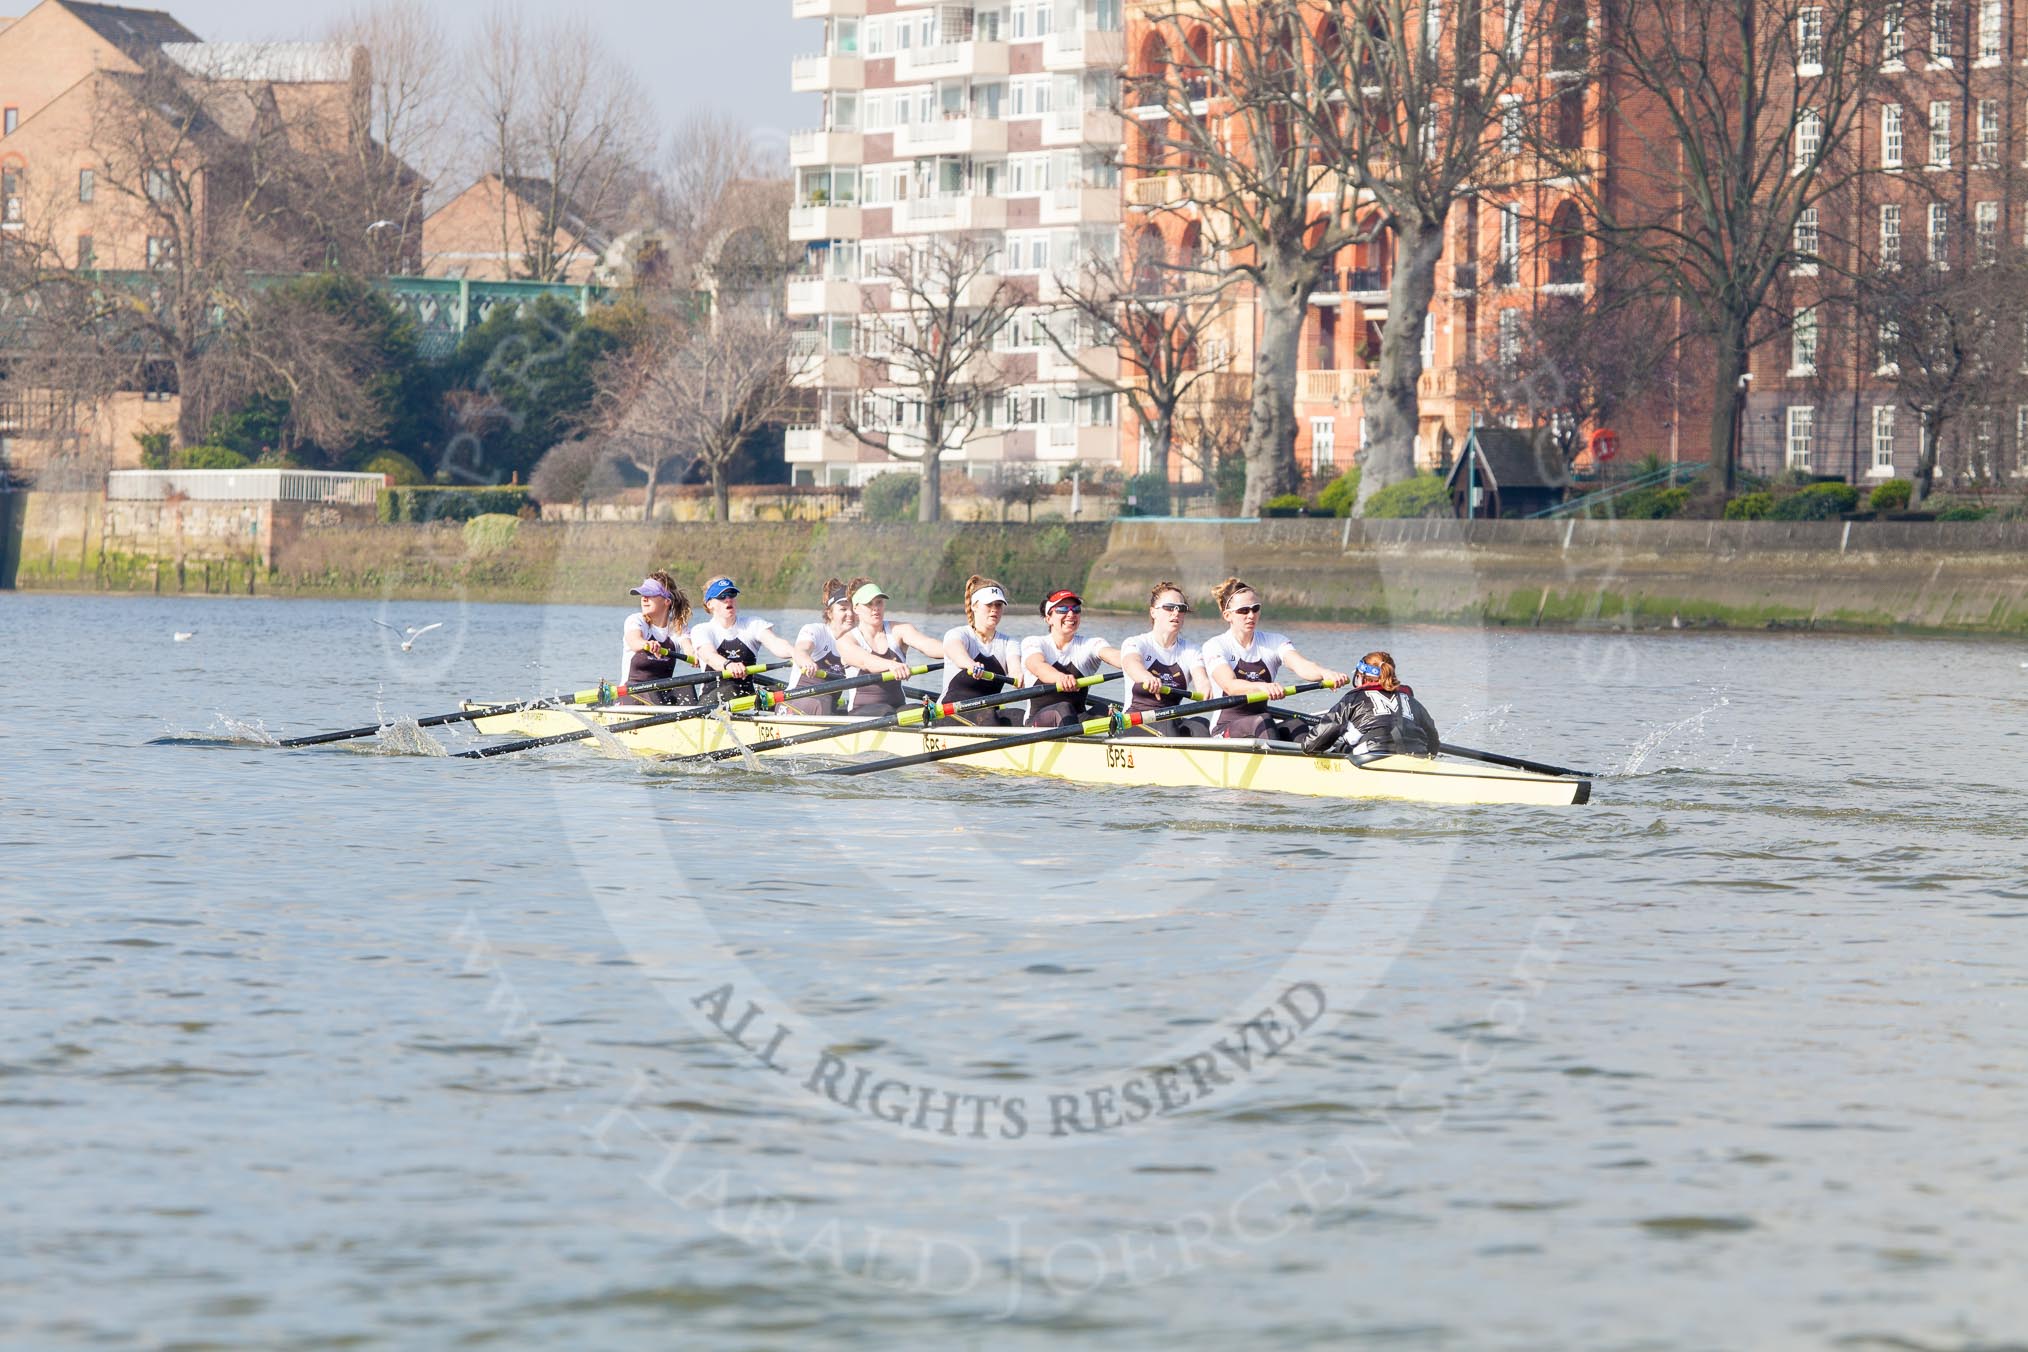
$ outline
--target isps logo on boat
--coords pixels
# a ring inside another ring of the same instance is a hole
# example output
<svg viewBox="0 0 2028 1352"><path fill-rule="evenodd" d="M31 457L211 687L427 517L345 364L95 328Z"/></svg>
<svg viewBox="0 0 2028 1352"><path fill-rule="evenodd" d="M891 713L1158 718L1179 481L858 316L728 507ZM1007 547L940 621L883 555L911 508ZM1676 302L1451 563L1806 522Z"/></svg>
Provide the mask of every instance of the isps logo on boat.
<svg viewBox="0 0 2028 1352"><path fill-rule="evenodd" d="M1283 791L1274 774L1326 774L1267 735L1189 751L1183 738L1128 735L1116 725L1034 745L1021 765L969 764L961 755L878 774L836 776L832 768L904 757L905 747L823 743L712 759L704 742L657 763L615 750L558 778L556 812L587 890L625 948L627 979L642 978L680 1032L645 1013L623 1045L650 1048L648 1072L678 1099L740 1114L814 1110L887 1135L970 1149L1026 1149L1157 1130L1184 1114L1233 1112L1263 1098L1317 1101L1324 1081L1344 1074L1342 1038L1444 891L1465 832L1441 828L1423 806ZM1298 651L1304 664L1336 675L1359 661L1372 635L1340 627L1275 623L1265 583L1243 606L1250 636ZM954 647L964 598L882 596L886 618ZM807 733L814 725L741 695L688 724L756 723L749 748ZM804 604L743 605L728 628L760 622L792 643L816 626L825 583L813 580ZM1162 622L1151 605L1083 616L1081 632L1111 652ZM988 644L1052 633L1042 597L1008 596ZM1211 640L1236 622L1205 587L1185 591L1189 642ZM930 757L978 736L1025 737L1038 729L983 721L939 724ZM1462 634L1447 640L1446 666L1483 684L1484 639ZM1189 756L1216 760L1203 783L1146 777L1147 765ZM1055 774L1081 738L1105 757L1091 773ZM908 682L948 705L949 687L933 671ZM1322 688L1288 705L1322 714L1337 696ZM848 701L838 721L881 716ZM1123 702L1131 697L1118 683L1097 693ZM822 673L795 672L807 689Z"/></svg>

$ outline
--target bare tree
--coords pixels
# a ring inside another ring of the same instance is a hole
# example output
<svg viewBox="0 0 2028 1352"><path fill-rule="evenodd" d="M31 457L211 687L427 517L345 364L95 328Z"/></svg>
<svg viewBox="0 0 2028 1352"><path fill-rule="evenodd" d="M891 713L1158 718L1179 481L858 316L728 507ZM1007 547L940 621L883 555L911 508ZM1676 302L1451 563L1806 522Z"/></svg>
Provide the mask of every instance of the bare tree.
<svg viewBox="0 0 2028 1352"><path fill-rule="evenodd" d="M1233 315L1229 288L1221 279L1200 270L1197 259L1172 260L1158 231L1133 233L1116 257L1095 259L1059 288L1062 296L1044 330L1047 340L1087 378L1127 400L1144 430L1149 472L1168 481L1179 412L1199 387L1225 372L1232 360L1228 331Z"/></svg>
<svg viewBox="0 0 2028 1352"><path fill-rule="evenodd" d="M1221 469L1228 464L1244 461L1253 410L1252 381L1244 375L1226 374L1197 387L1183 406L1177 427L1176 454L1194 468L1215 497L1222 497Z"/></svg>
<svg viewBox="0 0 2028 1352"><path fill-rule="evenodd" d="M992 401L1006 390L1007 380L995 353L996 339L1025 303L1023 295L1000 276L998 254L989 240L969 235L947 234L905 244L875 266L862 323L866 357L888 367L885 385L861 393L858 407L847 410L842 422L847 433L893 457L920 465L923 483L918 505L919 521L936 522L941 516L941 460L947 451L964 446L989 420Z"/></svg>
<svg viewBox="0 0 2028 1352"><path fill-rule="evenodd" d="M1433 297L1450 211L1494 177L1521 173L1504 144L1499 118L1528 115L1545 86L1525 79L1534 43L1525 29L1547 6L1503 5L1503 24L1486 23L1487 0L1467 0L1455 17L1422 0L1170 0L1151 17L1167 40L1158 71L1142 71L1138 100L1162 106L1165 117L1142 148L1140 169L1178 175L1177 204L1201 216L1230 273L1250 282L1261 306L1244 511L1297 486L1295 400L1299 346L1307 306L1345 248L1386 239L1396 259L1375 384L1365 401L1367 432L1360 500L1415 471L1422 331Z"/></svg>
<svg viewBox="0 0 2028 1352"><path fill-rule="evenodd" d="M561 281L570 267L596 252L603 232L639 191L644 163L652 147L646 95L624 64L605 48L582 18L562 19L532 29L518 10L498 10L488 19L477 56L473 88L491 167L503 184L499 229L502 258L513 259L526 278Z"/></svg>
<svg viewBox="0 0 2028 1352"><path fill-rule="evenodd" d="M1893 76L1883 72L1882 34L1899 32L1905 0L1718 0L1690 7L1673 0L1606 0L1603 16L1604 58L1616 78L1615 120L1622 131L1611 182L1585 180L1586 207L1604 248L1636 259L1660 293L1676 300L1711 353L1710 460L1723 465L1729 493L1737 466L1737 412L1752 351L1788 330L1789 316L1774 309L1784 276L1798 263L1817 263L1814 251L1799 245L1799 224L1849 217L1858 187L1874 171L1860 148L1866 115Z"/></svg>
<svg viewBox="0 0 2028 1352"><path fill-rule="evenodd" d="M618 491L621 482L614 470L614 452L607 442L592 436L586 436L559 443L546 452L529 477L530 493L541 503L574 503L582 514L587 511L591 499Z"/></svg>
<svg viewBox="0 0 2028 1352"><path fill-rule="evenodd" d="M381 0L351 11L328 30L328 39L358 53L356 78L363 86L345 103L343 136L313 163L325 175L326 198L352 228L332 232L359 250L356 269L371 273L406 271L420 265L426 198L432 183L443 181L464 157L457 121L460 81L453 48L424 0ZM342 262L353 263L350 249Z"/></svg>
<svg viewBox="0 0 2028 1352"><path fill-rule="evenodd" d="M733 308L702 321L666 317L645 340L609 359L601 373L597 421L607 444L649 475L645 512L652 518L659 468L674 455L705 471L712 485L717 521L729 521L729 470L764 428L782 423L804 398L801 379L815 354L792 343L789 331L777 317L755 309Z"/></svg>
<svg viewBox="0 0 2028 1352"><path fill-rule="evenodd" d="M1879 271L1864 280L1861 312L1874 320L1878 369L1890 378L1900 401L1918 417L1921 443L1910 506L1919 506L1933 491L1946 429L1968 417L1991 418L1998 407L2014 408L2028 389L2028 259L2011 248L2004 255L1967 267L1924 265ZM1964 470L1980 477L1991 476L1993 467L1968 456ZM1990 443L1998 440L1989 429L1978 439Z"/></svg>
<svg viewBox="0 0 2028 1352"><path fill-rule="evenodd" d="M31 213L0 250L0 398L0 436L36 450L35 482L49 489L92 487L113 467L115 451L100 420L107 402L121 387L133 384L143 368L138 354L113 340L115 329L105 322L105 308L119 299L104 296L77 275L66 271L57 250L32 230L43 213ZM23 465L0 466L6 475L21 474Z"/></svg>

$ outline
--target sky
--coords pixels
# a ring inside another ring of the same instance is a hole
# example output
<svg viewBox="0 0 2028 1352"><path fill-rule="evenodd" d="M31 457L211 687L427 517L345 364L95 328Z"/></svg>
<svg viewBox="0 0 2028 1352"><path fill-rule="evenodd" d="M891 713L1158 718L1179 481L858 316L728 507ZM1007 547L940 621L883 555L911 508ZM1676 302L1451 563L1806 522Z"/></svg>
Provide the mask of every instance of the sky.
<svg viewBox="0 0 2028 1352"><path fill-rule="evenodd" d="M780 152L790 132L817 124L817 97L789 92L791 57L819 46L820 23L790 18L789 0L573 0L569 8L605 36L612 50L629 60L653 99L665 130L687 114L714 111L731 115L752 128L763 145ZM128 0L137 8L165 9L209 42L316 38L328 24L356 8L358 0L295 0L285 8L269 0ZM475 35L498 0L427 0L430 8L451 36ZM32 0L0 0L0 12L24 13ZM548 5L523 6L530 19L541 18Z"/></svg>

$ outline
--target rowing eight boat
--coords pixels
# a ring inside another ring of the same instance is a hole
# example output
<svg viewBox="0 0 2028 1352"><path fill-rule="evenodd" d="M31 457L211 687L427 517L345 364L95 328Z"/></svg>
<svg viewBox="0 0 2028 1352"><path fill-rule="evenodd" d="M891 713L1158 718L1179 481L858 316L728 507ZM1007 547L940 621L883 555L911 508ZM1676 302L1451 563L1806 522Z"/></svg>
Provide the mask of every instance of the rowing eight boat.
<svg viewBox="0 0 2028 1352"><path fill-rule="evenodd" d="M1395 799L1458 805L1570 805L1589 801L1590 780L1550 776L1496 766L1392 756L1359 764L1341 756L1310 757L1284 745L1226 739L1128 736L1113 738L1079 738L976 752L963 763L980 770L1054 778L1088 784L1243 789L1342 799ZM617 734L629 749L645 757L693 755L861 721L852 717L774 714L752 717L674 721ZM472 725L478 734L540 737L581 730L588 720L611 729L656 712L652 707L588 709L531 708L477 718ZM943 726L930 729L883 727L825 742L827 753L905 755L1005 738L1007 730ZM794 755L793 747L758 753L769 757Z"/></svg>

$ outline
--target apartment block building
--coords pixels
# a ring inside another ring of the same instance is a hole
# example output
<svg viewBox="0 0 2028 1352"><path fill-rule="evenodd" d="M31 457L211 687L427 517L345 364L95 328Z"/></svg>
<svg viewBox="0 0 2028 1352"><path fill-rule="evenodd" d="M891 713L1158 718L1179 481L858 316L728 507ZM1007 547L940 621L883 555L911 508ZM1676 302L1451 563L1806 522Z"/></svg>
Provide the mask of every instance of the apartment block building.
<svg viewBox="0 0 2028 1352"><path fill-rule="evenodd" d="M1053 468L1112 465L1119 458L1122 401L1103 380L1108 352L1067 354L1042 331L1057 291L1086 259L1117 256L1122 218L1119 93L1124 47L1122 0L791 0L795 16L821 21L820 50L794 61L792 87L823 96L821 124L792 138L791 238L805 251L785 303L806 354L815 419L788 432L787 456L798 483L855 484L898 466L893 458L844 431L848 420L883 420L903 437L922 415L873 348L894 291L880 284L902 258L938 239L964 241L989 260L976 286L1022 303L996 340L994 391L977 432L944 452L945 467L977 474L1011 461Z"/></svg>
<svg viewBox="0 0 2028 1352"><path fill-rule="evenodd" d="M2017 0L1913 0L1889 10L1866 56L1877 64L1875 91L1857 122L1851 152L1858 170L1849 193L1808 213L1797 228L1796 259L1782 283L1785 330L1757 352L1743 413L1741 463L1763 475L1789 470L1843 477L1855 484L1913 475L1923 448L1918 389L1905 382L1894 358L1894 321L1851 301L1852 278L1875 277L1889 294L1902 278L1971 276L2005 261L2013 271L2028 248L2028 37ZM1945 425L1939 443L1939 484L2017 481L2028 474L2028 380L1993 380L1990 397L1975 395ZM2021 306L2009 280L1989 293L1995 306Z"/></svg>

